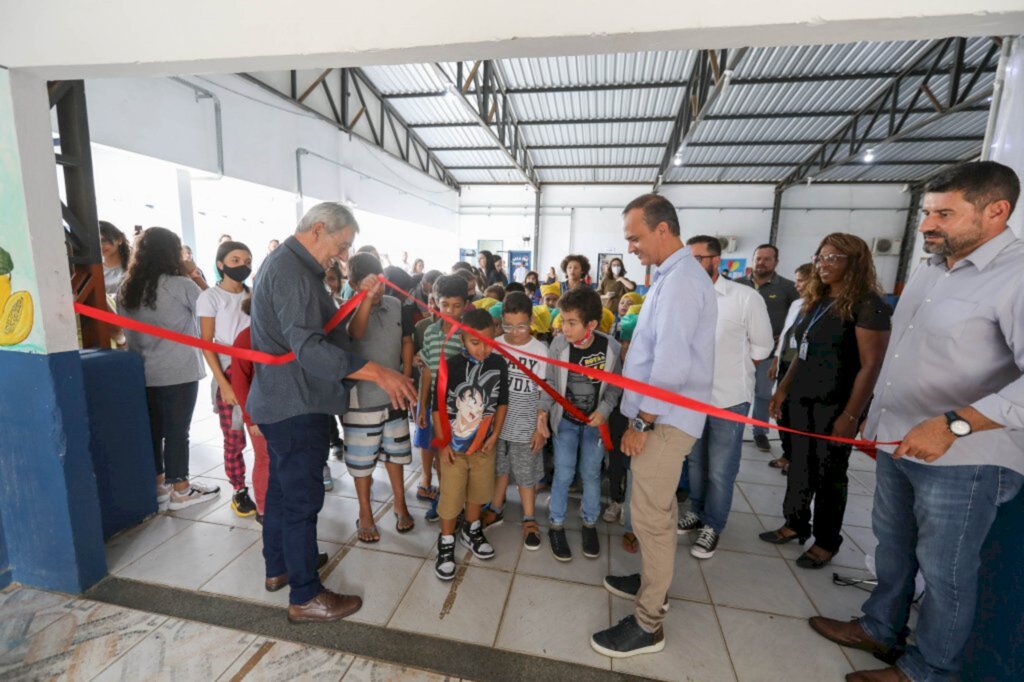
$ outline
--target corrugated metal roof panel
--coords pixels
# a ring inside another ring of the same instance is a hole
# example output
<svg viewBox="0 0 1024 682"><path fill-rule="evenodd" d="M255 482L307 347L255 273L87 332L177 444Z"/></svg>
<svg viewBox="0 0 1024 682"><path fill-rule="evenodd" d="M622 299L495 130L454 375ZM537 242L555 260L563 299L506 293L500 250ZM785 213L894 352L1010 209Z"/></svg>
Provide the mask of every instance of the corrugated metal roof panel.
<svg viewBox="0 0 1024 682"><path fill-rule="evenodd" d="M398 114L409 124L426 123L443 123L472 122L476 120L467 108L456 100L454 95L450 97L419 98L401 99L391 99L390 102Z"/></svg>
<svg viewBox="0 0 1024 682"><path fill-rule="evenodd" d="M542 170L538 171L541 183L654 183L655 170L635 169L559 169L557 170Z"/></svg>
<svg viewBox="0 0 1024 682"><path fill-rule="evenodd" d="M453 167L472 166L494 166L505 165L512 167L509 157L502 151L496 149L492 151L439 151L435 152L442 164Z"/></svg>
<svg viewBox="0 0 1024 682"><path fill-rule="evenodd" d="M656 164L660 162L664 149L644 148L629 148L627 149L586 149L532 150L528 152L536 165L621 165Z"/></svg>
<svg viewBox="0 0 1024 682"><path fill-rule="evenodd" d="M756 113L773 113L815 111L858 110L883 88L887 81L883 79L865 79L859 80L818 82L814 83L783 83L728 86L713 104L708 113L713 114L727 113L732 114L751 112Z"/></svg>
<svg viewBox="0 0 1024 682"><path fill-rule="evenodd" d="M435 92L444 90L444 83L440 81L431 65L427 64L405 64L403 65L369 66L361 68L381 93L386 94L401 94L417 92Z"/></svg>
<svg viewBox="0 0 1024 682"><path fill-rule="evenodd" d="M694 51L661 51L632 53L538 58L505 59L500 62L508 87L513 89L542 87L629 83L643 83L685 80L692 67Z"/></svg>
<svg viewBox="0 0 1024 682"><path fill-rule="evenodd" d="M421 128L416 130L416 134L422 139L425 144L432 148L441 147L470 147L497 146L492 137L480 126L467 126L465 127L439 128Z"/></svg>
<svg viewBox="0 0 1024 682"><path fill-rule="evenodd" d="M510 95L517 114L521 120L542 120L588 118L606 118L640 116L675 116L681 104L684 92L681 88L669 89L660 88L641 90L594 91L567 93L521 94Z"/></svg>
<svg viewBox="0 0 1024 682"><path fill-rule="evenodd" d="M801 139L825 139L837 129L845 119L830 115L829 117L768 119L718 120L705 120L698 125L694 137L695 141L743 141L752 140L759 141Z"/></svg>
<svg viewBox="0 0 1024 682"><path fill-rule="evenodd" d="M808 156L816 147L815 145L776 145L769 146L690 147L684 151L683 157L686 163L748 163L752 162L763 163L786 163L794 161L800 161Z"/></svg>
<svg viewBox="0 0 1024 682"><path fill-rule="evenodd" d="M524 138L529 146L629 143L666 143L671 129L671 123L595 123L589 124L525 126L521 130Z"/></svg>
<svg viewBox="0 0 1024 682"><path fill-rule="evenodd" d="M525 184L525 179L517 170L513 169L507 170L470 170L452 171L453 175L460 184L489 183Z"/></svg>
<svg viewBox="0 0 1024 682"><path fill-rule="evenodd" d="M928 41L902 41L898 42L865 42L831 45L800 46L757 48L750 51L736 69L735 78L759 78L790 75L817 75L837 73L866 73L876 71L900 71L915 60L927 47Z"/></svg>

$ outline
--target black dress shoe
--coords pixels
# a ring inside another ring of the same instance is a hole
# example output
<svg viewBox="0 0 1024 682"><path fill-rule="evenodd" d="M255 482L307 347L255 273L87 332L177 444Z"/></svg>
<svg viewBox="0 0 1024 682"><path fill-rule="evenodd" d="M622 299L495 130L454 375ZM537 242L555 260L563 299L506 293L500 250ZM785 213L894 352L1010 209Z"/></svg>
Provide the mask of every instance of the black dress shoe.
<svg viewBox="0 0 1024 682"><path fill-rule="evenodd" d="M777 545L786 544L797 539L802 546L809 538L809 536L796 534L789 535L781 532L783 529L790 530L787 526L779 529L771 531L767 531L759 534L759 539L766 542Z"/></svg>

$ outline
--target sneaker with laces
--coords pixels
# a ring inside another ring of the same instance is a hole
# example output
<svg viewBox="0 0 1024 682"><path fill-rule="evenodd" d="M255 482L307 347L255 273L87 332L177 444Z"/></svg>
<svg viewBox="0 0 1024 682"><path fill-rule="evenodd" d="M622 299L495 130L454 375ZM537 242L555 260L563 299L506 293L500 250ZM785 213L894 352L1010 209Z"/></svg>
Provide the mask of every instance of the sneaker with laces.
<svg viewBox="0 0 1024 682"><path fill-rule="evenodd" d="M218 485L209 484L197 479L191 479L189 482L191 488L207 495L214 495L219 493L220 489Z"/></svg>
<svg viewBox="0 0 1024 682"><path fill-rule="evenodd" d="M624 576L616 576L610 575L605 577L604 582L605 589L613 595L627 599L634 599L638 593L641 585L641 575L638 573ZM667 598L661 609L665 612L669 611L669 602Z"/></svg>
<svg viewBox="0 0 1024 682"><path fill-rule="evenodd" d="M158 506L161 508L165 507L168 503L170 499L170 494L173 489L172 485L164 483L156 485L156 498Z"/></svg>
<svg viewBox="0 0 1024 682"><path fill-rule="evenodd" d="M488 505L482 510L481 520L484 528L488 528L499 525L503 522L503 510L495 510L492 506Z"/></svg>
<svg viewBox="0 0 1024 682"><path fill-rule="evenodd" d="M558 561L567 562L572 560L572 553L563 527L553 527L549 529L549 542L554 556Z"/></svg>
<svg viewBox="0 0 1024 682"><path fill-rule="evenodd" d="M231 501L231 507L237 516L244 518L248 517L255 516L257 512L256 506L249 496L247 487L244 487L237 490L234 494Z"/></svg>
<svg viewBox="0 0 1024 682"><path fill-rule="evenodd" d="M622 503L612 501L604 511L602 518L606 523L614 523L618 521L622 511L623 506Z"/></svg>
<svg viewBox="0 0 1024 682"><path fill-rule="evenodd" d="M677 526L677 533L681 535L687 533L698 530L704 526L698 515L691 511L684 514L679 518Z"/></svg>
<svg viewBox="0 0 1024 682"><path fill-rule="evenodd" d="M482 522L478 520L469 525L463 522L461 531L459 536L460 542L472 552L476 558L483 560L491 560L495 555L495 551L484 535Z"/></svg>
<svg viewBox="0 0 1024 682"><path fill-rule="evenodd" d="M323 483L325 491L332 491L334 488L334 484L330 468L326 464L323 469Z"/></svg>
<svg viewBox="0 0 1024 682"><path fill-rule="evenodd" d="M538 550L541 545L541 539L539 531L539 526L535 520L528 519L523 521L523 538L524 546L527 550L534 551Z"/></svg>
<svg viewBox="0 0 1024 682"><path fill-rule="evenodd" d="M185 491L172 490L169 500L168 509L172 511L178 511L202 503L209 502L217 498L216 492L205 492L192 485Z"/></svg>
<svg viewBox="0 0 1024 682"><path fill-rule="evenodd" d="M664 635L662 627L653 633L648 633L640 627L633 614L619 621L617 625L594 634L591 640L591 647L599 653L614 658L624 658L642 654L659 652L664 649L665 643Z"/></svg>
<svg viewBox="0 0 1024 682"><path fill-rule="evenodd" d="M771 447L768 438L766 434L756 434L754 437L754 443L757 449L763 452L771 452Z"/></svg>
<svg viewBox="0 0 1024 682"><path fill-rule="evenodd" d="M440 535L438 541L438 554L435 563L435 575L440 579L444 581L449 581L453 579L456 571L455 556L455 536L450 536Z"/></svg>
<svg viewBox="0 0 1024 682"><path fill-rule="evenodd" d="M719 541L720 535L709 526L705 526L700 529L699 534L691 549L691 555L699 559L709 559L713 557Z"/></svg>
<svg viewBox="0 0 1024 682"><path fill-rule="evenodd" d="M600 557L600 545L599 538L596 526L590 525L582 525L582 539L583 553L585 557L593 559Z"/></svg>

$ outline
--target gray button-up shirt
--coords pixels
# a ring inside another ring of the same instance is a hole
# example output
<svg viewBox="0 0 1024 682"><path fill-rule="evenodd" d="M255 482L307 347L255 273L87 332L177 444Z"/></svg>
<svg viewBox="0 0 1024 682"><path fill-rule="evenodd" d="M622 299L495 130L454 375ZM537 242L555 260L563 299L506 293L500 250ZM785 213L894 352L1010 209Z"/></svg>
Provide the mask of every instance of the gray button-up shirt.
<svg viewBox="0 0 1024 682"><path fill-rule="evenodd" d="M1024 244L1008 228L949 269L943 257L934 256L916 270L898 302L892 322L892 334L865 429L865 437L885 441L901 440L919 422L968 405L1007 428L976 433L955 441L947 453L931 464L937 466L988 464L1006 467L1024 474L1024 280Z"/></svg>
<svg viewBox="0 0 1024 682"><path fill-rule="evenodd" d="M705 403L711 403L715 352L715 336L718 306L711 280L693 257L689 249L684 247L669 256L656 270L635 328L623 371L623 375ZM672 425L697 439L702 435L706 415L627 390L623 394L619 411L628 418L634 418L641 411L656 415L656 423Z"/></svg>
<svg viewBox="0 0 1024 682"><path fill-rule="evenodd" d="M264 261L255 280L251 308L251 340L254 349L274 354L295 352L296 360L282 365L256 364L254 378L246 406L253 422L259 424L276 422L303 414L342 414L348 409L348 393L352 382L341 379L364 366L366 361L350 352L351 342L343 323L327 335L322 329L337 310L323 283L324 270L303 245L292 235Z"/></svg>

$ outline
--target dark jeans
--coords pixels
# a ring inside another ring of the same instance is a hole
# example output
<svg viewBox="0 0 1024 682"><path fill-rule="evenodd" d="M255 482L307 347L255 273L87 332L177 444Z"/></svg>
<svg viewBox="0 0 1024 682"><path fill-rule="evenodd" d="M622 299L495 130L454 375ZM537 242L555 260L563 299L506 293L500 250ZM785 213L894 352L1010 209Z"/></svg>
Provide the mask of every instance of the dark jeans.
<svg viewBox="0 0 1024 682"><path fill-rule="evenodd" d="M708 417L701 437L697 441L686 460L684 469L688 472L688 484L692 511L698 515L702 523L719 533L724 530L730 512L735 480L740 466L742 441L744 427L741 423L713 417ZM751 404L745 402L725 409L743 417L747 414Z"/></svg>
<svg viewBox="0 0 1024 682"><path fill-rule="evenodd" d="M621 450L621 444L622 438L628 427L628 421L616 407L610 415L608 420L613 449L608 453L609 457L608 473L609 483L609 493L611 501L622 504L625 500L625 487L629 462L629 458Z"/></svg>
<svg viewBox="0 0 1024 682"><path fill-rule="evenodd" d="M329 418L329 442L331 447L337 446L341 446L343 443L339 426L340 417L332 415Z"/></svg>
<svg viewBox="0 0 1024 682"><path fill-rule="evenodd" d="M896 460L879 450L876 471L877 480L872 517L873 531L879 543L875 556L878 584L863 607L864 615L859 622L874 640L890 646L904 639L918 570L923 573L926 587L917 622L915 642L897 664L910 678L924 682L957 679L963 652L975 619L981 550L1000 505L1014 498L1020 491L1024 477L1009 469L993 466L931 466L906 458Z"/></svg>
<svg viewBox="0 0 1024 682"><path fill-rule="evenodd" d="M750 417L766 422L769 421L769 403L773 393L774 383L768 376L768 370L770 366L770 359L758 364L755 370L755 394ZM762 427L751 427L755 436L762 435L767 436L768 430Z"/></svg>
<svg viewBox="0 0 1024 682"><path fill-rule="evenodd" d="M329 453L329 414L307 414L259 426L266 439L270 458L270 473L266 495L263 524L263 552L268 578L289 573L290 604L302 604L312 599L323 590L317 571L318 550L316 536L317 517L324 503L323 469Z"/></svg>
<svg viewBox="0 0 1024 682"><path fill-rule="evenodd" d="M780 442L783 453L783 457L789 459L792 448L792 434L784 431L779 431ZM778 425L792 428L790 421L790 414L789 401L784 401L781 407L781 418L777 421ZM780 362L777 377L778 375L780 381L785 375L791 363Z"/></svg>
<svg viewBox="0 0 1024 682"><path fill-rule="evenodd" d="M189 429L197 399L199 382L195 381L182 384L146 388L146 392L156 470L156 474L165 474L166 483L173 483L187 480L189 475Z"/></svg>
<svg viewBox="0 0 1024 682"><path fill-rule="evenodd" d="M843 540L841 530L847 499L848 480L847 471L851 450L850 446L832 444L819 439L793 435L791 442L791 451L784 507L787 527L803 536L810 536L812 529L811 503L814 502L813 535L818 546L831 553L837 552ZM792 428L813 433L830 434L835 420L843 410L842 406L823 404L807 399L790 399L790 419Z"/></svg>

